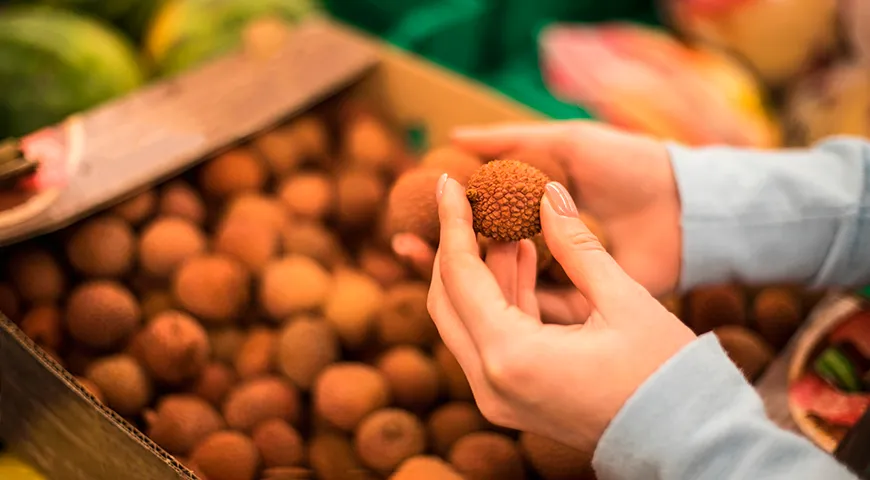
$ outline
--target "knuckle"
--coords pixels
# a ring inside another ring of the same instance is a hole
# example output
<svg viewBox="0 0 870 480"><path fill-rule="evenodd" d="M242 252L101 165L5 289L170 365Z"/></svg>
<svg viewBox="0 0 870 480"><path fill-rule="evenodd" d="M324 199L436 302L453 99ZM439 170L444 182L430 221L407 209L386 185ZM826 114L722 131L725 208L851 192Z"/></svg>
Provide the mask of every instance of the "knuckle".
<svg viewBox="0 0 870 480"><path fill-rule="evenodd" d="M580 252L590 252L594 251L605 252L605 250L596 236L589 230L585 228L576 228L569 232L566 237L569 246L572 250Z"/></svg>
<svg viewBox="0 0 870 480"><path fill-rule="evenodd" d="M437 318L437 304L438 300L430 288L428 295L426 305L428 313L432 319Z"/></svg>
<svg viewBox="0 0 870 480"><path fill-rule="evenodd" d="M454 278L460 275L464 271L465 271L468 265L468 256L461 253L446 252L441 256L440 263L441 272L443 277Z"/></svg>
<svg viewBox="0 0 870 480"><path fill-rule="evenodd" d="M448 235L459 235L463 234L468 230L472 228L472 221L464 215L452 215L442 220L442 226Z"/></svg>
<svg viewBox="0 0 870 480"><path fill-rule="evenodd" d="M514 348L503 348L487 355L484 362L485 371L488 379L495 388L506 392L510 392L516 389L528 376L528 368L529 362L526 362L523 354Z"/></svg>
<svg viewBox="0 0 870 480"><path fill-rule="evenodd" d="M478 402L478 406L481 414L486 420L493 424L505 427L509 427L511 423L511 418L503 405L496 401L490 401L486 401Z"/></svg>

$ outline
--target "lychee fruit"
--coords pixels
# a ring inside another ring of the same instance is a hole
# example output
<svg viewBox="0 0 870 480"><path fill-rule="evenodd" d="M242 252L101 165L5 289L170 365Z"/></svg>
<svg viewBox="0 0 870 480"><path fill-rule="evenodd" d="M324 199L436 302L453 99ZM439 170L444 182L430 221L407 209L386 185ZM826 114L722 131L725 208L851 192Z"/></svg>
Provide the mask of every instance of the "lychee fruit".
<svg viewBox="0 0 870 480"><path fill-rule="evenodd" d="M161 217L144 227L139 240L139 262L143 271L154 278L168 278L182 262L189 258L205 251L206 247L206 237L199 228L188 220L178 217Z"/></svg>
<svg viewBox="0 0 870 480"><path fill-rule="evenodd" d="M173 293L178 304L204 322L212 324L225 324L237 318L248 304L250 293L250 276L242 265L230 257L216 254L204 254L189 258L182 263L173 276Z"/></svg>
<svg viewBox="0 0 870 480"><path fill-rule="evenodd" d="M312 390L312 400L315 412L336 427L345 431L352 431L369 414L388 405L391 399L388 381L380 371L368 365L360 363L347 362L334 364L326 368L316 380Z"/></svg>
<svg viewBox="0 0 870 480"><path fill-rule="evenodd" d="M391 237L400 233L412 233L432 245L437 245L440 237L440 225L436 195L436 189L439 179L443 173L439 170L424 168L417 168L405 172L396 180L389 193L385 224L388 236Z"/></svg>
<svg viewBox="0 0 870 480"><path fill-rule="evenodd" d="M68 300L66 310L66 327L73 339L90 347L100 349L109 349L118 346L135 332L141 321L141 313L138 303L132 293L119 283L105 280L97 280L81 284L71 294Z"/></svg>
<svg viewBox="0 0 870 480"><path fill-rule="evenodd" d="M360 424L356 430L354 443L356 452L363 464L374 470L383 474L388 474L406 459L423 453L426 447L426 438L424 426L415 415L407 411L391 408L376 411L367 416Z"/></svg>
<svg viewBox="0 0 870 480"><path fill-rule="evenodd" d="M541 200L545 192L549 178L539 170L527 164L514 160L494 160L483 165L469 180L466 190L466 195L471 205L474 230L485 237L502 242L511 242L533 237L541 232L540 215Z"/></svg>

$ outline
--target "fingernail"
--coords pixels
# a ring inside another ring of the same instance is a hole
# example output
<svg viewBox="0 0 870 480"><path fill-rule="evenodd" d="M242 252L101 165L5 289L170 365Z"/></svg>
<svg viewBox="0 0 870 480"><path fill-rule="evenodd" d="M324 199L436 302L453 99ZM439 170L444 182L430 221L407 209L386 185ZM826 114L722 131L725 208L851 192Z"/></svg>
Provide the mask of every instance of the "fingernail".
<svg viewBox="0 0 870 480"><path fill-rule="evenodd" d="M437 183L436 194L436 199L439 203L442 197L444 188L446 183L448 179L448 173L442 174Z"/></svg>
<svg viewBox="0 0 870 480"><path fill-rule="evenodd" d="M578 218L579 216L576 205L566 188L558 182L551 182L546 185L546 195L551 206L558 215L566 217Z"/></svg>

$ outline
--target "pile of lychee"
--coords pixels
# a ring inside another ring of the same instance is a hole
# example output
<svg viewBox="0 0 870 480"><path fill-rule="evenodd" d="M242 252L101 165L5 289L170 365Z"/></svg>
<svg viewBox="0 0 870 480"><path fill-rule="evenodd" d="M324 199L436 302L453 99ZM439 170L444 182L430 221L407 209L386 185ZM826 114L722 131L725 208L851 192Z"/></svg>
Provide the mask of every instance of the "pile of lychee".
<svg viewBox="0 0 870 480"><path fill-rule="evenodd" d="M518 171L539 189L550 179L570 185L562 164L547 155L522 151L501 166L451 147L434 148L418 159L387 117L361 104L335 101L215 155L196 168L61 231L6 249L0 309L47 353L75 375L86 392L137 427L204 480L371 479L569 480L593 478L589 455L540 436L494 426L481 416L460 366L441 342L426 306L428 282L390 251L390 238L397 233L413 233L435 246L440 236L434 187L444 171L462 183L487 189L484 177ZM689 323L703 331L719 326L737 363L757 374L804 316L792 290L780 289L757 294L749 317L744 290L723 287L688 296ZM507 225L484 215L474 227L493 241L532 236L539 247L541 280L565 283L565 275L548 254L534 210L540 194L511 194L510 177L496 183L509 192L503 198L525 198L524 210L490 202L487 192L469 193L469 200L482 202L475 211L514 210ZM606 244L605 231L588 215L589 225ZM751 317L763 337L746 328Z"/></svg>

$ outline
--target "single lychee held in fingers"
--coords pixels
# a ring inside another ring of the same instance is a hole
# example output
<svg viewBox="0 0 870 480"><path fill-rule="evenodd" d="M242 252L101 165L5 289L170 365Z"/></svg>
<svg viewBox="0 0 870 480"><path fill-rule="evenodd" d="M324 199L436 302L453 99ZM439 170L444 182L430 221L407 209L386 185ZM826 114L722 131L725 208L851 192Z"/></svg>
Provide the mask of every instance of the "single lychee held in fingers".
<svg viewBox="0 0 870 480"><path fill-rule="evenodd" d="M488 238L502 242L513 242L531 238L541 232L540 213L541 200L544 194L549 178L541 171L525 163L513 160L494 160L483 165L469 180L466 190L466 195L471 205L474 231Z"/></svg>

